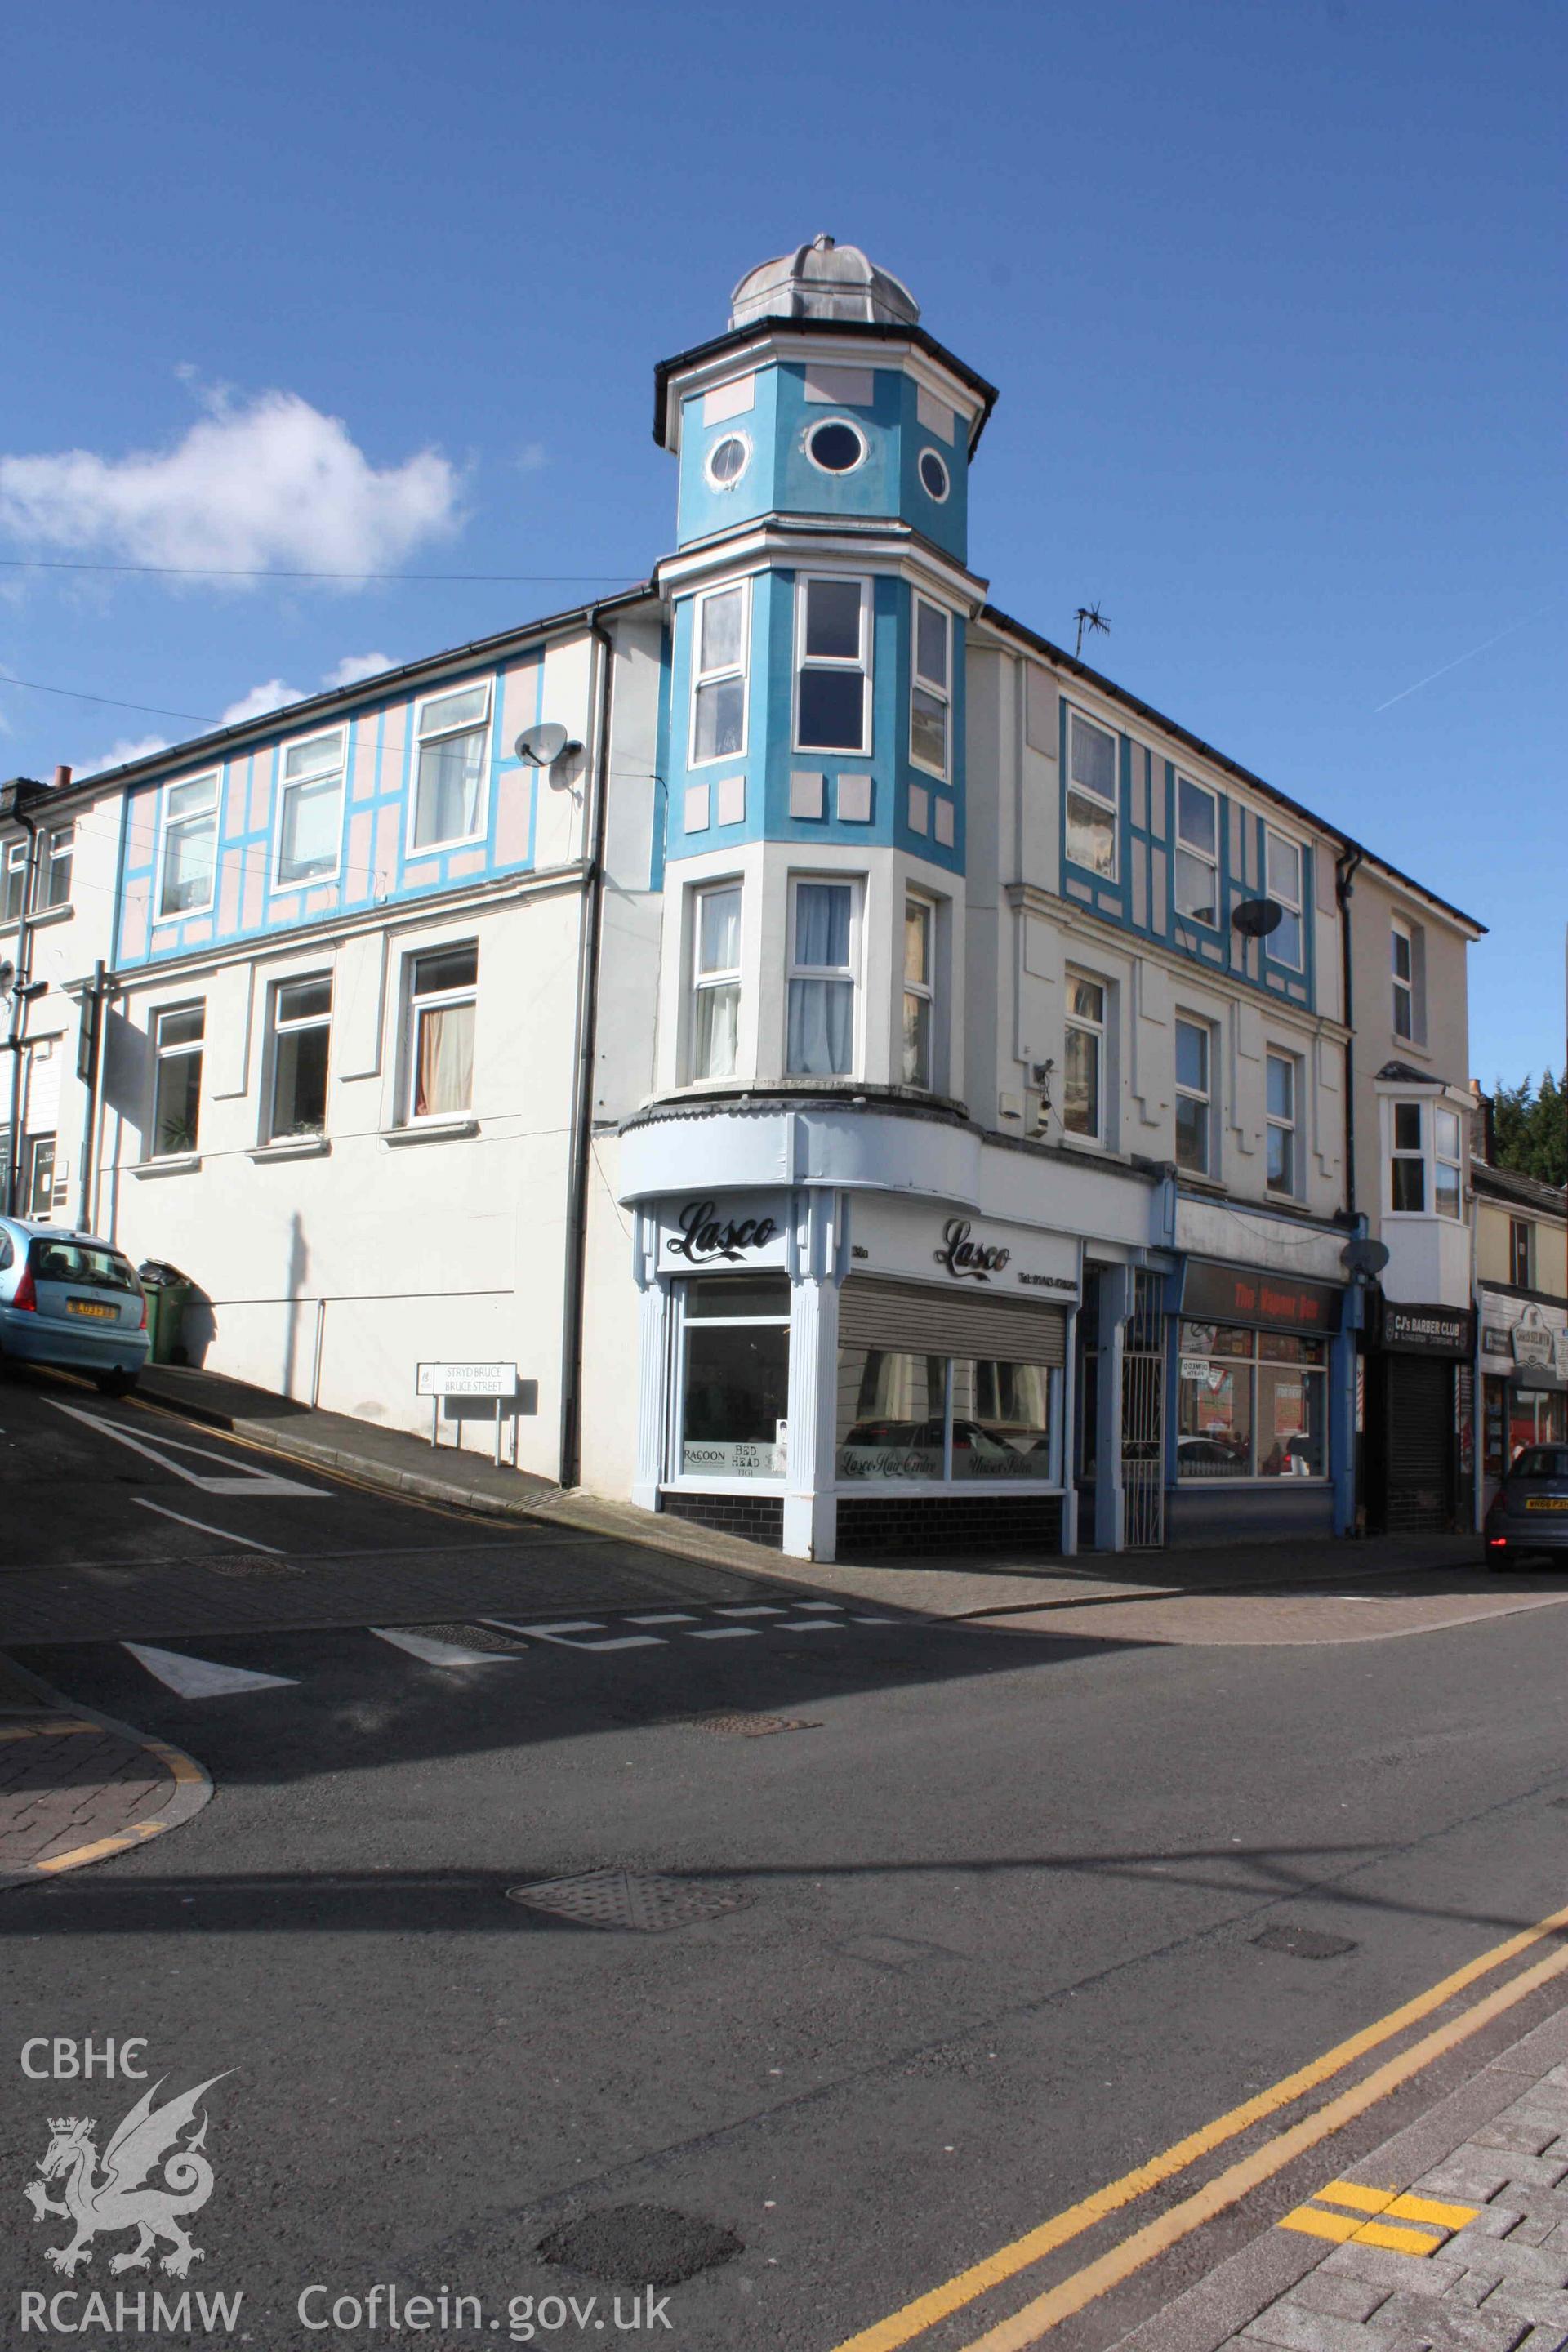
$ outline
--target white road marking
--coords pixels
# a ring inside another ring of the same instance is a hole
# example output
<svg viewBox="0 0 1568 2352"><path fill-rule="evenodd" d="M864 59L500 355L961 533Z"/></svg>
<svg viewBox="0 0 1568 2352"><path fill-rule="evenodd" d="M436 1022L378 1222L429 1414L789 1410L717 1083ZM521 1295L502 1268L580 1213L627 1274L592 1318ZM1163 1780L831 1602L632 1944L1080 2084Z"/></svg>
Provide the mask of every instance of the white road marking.
<svg viewBox="0 0 1568 2352"><path fill-rule="evenodd" d="M547 1639L556 1636L586 1632L602 1632L605 1630L602 1621L555 1621L543 1624L521 1623L514 1621L486 1620L507 1630Z"/></svg>
<svg viewBox="0 0 1568 2352"><path fill-rule="evenodd" d="M693 1612L669 1612L654 1613L631 1615L628 1622L643 1626L696 1622Z"/></svg>
<svg viewBox="0 0 1568 2352"><path fill-rule="evenodd" d="M795 1604L801 1612L838 1612L843 1610L844 1604L817 1601Z"/></svg>
<svg viewBox="0 0 1568 2352"><path fill-rule="evenodd" d="M708 1640L733 1638L753 1638L759 1635L762 1629L752 1626L727 1626L719 1628L698 1629L689 1638Z"/></svg>
<svg viewBox="0 0 1568 2352"><path fill-rule="evenodd" d="M240 1549L270 1554L279 1557L285 1556L279 1548L198 1521L148 1498L138 1496L131 1498L133 1503L189 1528L217 1538Z"/></svg>
<svg viewBox="0 0 1568 2352"><path fill-rule="evenodd" d="M220 1477L190 1470L170 1458L170 1452L152 1445L106 1418L50 1397L54 1408L141 1454L187 1483L214 1495L260 1496L284 1496L331 1499L331 1491L313 1488L273 1472L240 1470L226 1456L206 1447L170 1439L163 1441L164 1448L218 1463L227 1474Z"/></svg>
<svg viewBox="0 0 1568 2352"><path fill-rule="evenodd" d="M586 1640L568 1638L582 1633L604 1634L606 1631L601 1620L559 1622L547 1627L488 1618L484 1622L502 1629L581 1652L604 1652L646 1646L665 1646L662 1637L647 1634Z"/></svg>
<svg viewBox="0 0 1568 2352"><path fill-rule="evenodd" d="M225 1665L160 1648L128 1642L121 1645L150 1673L180 1696L192 1699L232 1696L263 1689L297 1685L297 1679Z"/></svg>
<svg viewBox="0 0 1568 2352"><path fill-rule="evenodd" d="M516 1662L516 1654L480 1651L401 1629L369 1627L368 1631L377 1638L427 1664L444 1667L454 1667Z"/></svg>
<svg viewBox="0 0 1568 2352"><path fill-rule="evenodd" d="M714 1613L724 1618L766 1617L780 1616L785 1613L784 1608L776 1604L728 1606L717 1608Z"/></svg>
<svg viewBox="0 0 1568 2352"><path fill-rule="evenodd" d="M820 1618L786 1621L774 1630L793 1632L810 1631L836 1631L844 1629L844 1621L831 1621Z"/></svg>

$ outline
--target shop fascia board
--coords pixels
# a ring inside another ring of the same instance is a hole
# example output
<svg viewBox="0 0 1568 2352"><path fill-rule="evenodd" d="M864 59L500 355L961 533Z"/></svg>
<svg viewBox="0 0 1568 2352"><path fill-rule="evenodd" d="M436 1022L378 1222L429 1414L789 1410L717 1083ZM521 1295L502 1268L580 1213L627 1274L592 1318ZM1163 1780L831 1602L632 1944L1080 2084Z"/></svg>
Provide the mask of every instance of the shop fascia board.
<svg viewBox="0 0 1568 2352"><path fill-rule="evenodd" d="M1178 1193L1176 1205L1175 1246L1184 1253L1222 1262L1262 1266L1272 1272L1344 1285L1350 1280L1341 1255L1351 1234L1344 1226L1329 1228L1278 1213Z"/></svg>

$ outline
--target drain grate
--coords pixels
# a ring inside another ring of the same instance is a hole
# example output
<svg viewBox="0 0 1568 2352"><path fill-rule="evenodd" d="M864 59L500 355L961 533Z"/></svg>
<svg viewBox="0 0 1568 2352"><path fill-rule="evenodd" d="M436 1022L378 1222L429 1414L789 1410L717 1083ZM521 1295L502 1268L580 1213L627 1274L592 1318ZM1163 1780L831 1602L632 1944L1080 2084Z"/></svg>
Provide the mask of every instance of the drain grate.
<svg viewBox="0 0 1568 2352"><path fill-rule="evenodd" d="M750 1896L682 1880L605 1867L566 1877L516 1885L506 1889L508 1900L598 1929L661 1933L746 1908Z"/></svg>
<svg viewBox="0 0 1568 2352"><path fill-rule="evenodd" d="M819 1721L802 1718L789 1718L760 1713L734 1712L719 1712L670 1720L673 1727L689 1728L723 1735L755 1738L822 1727Z"/></svg>
<svg viewBox="0 0 1568 2352"><path fill-rule="evenodd" d="M616 2284L673 2286L743 2252L743 2241L727 2227L659 2206L633 2204L602 2210L557 2228L540 2242L538 2252L543 2260Z"/></svg>
<svg viewBox="0 0 1568 2352"><path fill-rule="evenodd" d="M304 1566L255 1553L243 1553L210 1559L205 1565L216 1575L233 1580L300 1577L308 1573Z"/></svg>
<svg viewBox="0 0 1568 2352"><path fill-rule="evenodd" d="M1359 1948L1353 1940L1307 1928L1272 1927L1256 1936L1252 1940L1258 1947L1305 1959L1321 1960L1342 1956Z"/></svg>
<svg viewBox="0 0 1568 2352"><path fill-rule="evenodd" d="M527 1654L530 1645L525 1642L484 1623L443 1621L399 1628L404 1631L479 1653L510 1655Z"/></svg>

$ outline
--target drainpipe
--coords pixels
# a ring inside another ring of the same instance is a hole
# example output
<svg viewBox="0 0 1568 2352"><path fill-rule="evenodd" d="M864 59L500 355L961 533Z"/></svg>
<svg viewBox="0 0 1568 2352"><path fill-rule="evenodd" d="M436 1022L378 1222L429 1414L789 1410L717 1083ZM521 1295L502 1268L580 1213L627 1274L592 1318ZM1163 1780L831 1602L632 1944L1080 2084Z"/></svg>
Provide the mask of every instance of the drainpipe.
<svg viewBox="0 0 1568 2352"><path fill-rule="evenodd" d="M1357 1205L1355 1108L1355 1076L1352 965L1349 904L1353 894L1353 878L1365 853L1352 845L1336 863L1336 897L1341 917L1342 999L1342 1015L1346 1031L1345 1074L1346 1212L1353 1217Z"/></svg>
<svg viewBox="0 0 1568 2352"><path fill-rule="evenodd" d="M91 1231L93 1172L103 1058L103 1033L110 986L104 960L96 960L92 980L83 992L83 1034L79 1050L78 1078L86 1087L79 1169L78 1230Z"/></svg>
<svg viewBox="0 0 1568 2352"><path fill-rule="evenodd" d="M27 835L15 969L12 976L8 1031L5 1045L11 1056L9 1118L5 1178L5 1199L7 1214L17 1214L22 1149L21 1130L23 1060L28 1004L36 991L31 983L32 936L31 919L40 834L38 825L23 806L23 794L45 789L31 779L16 778L0 790L0 814L15 819Z"/></svg>
<svg viewBox="0 0 1568 2352"><path fill-rule="evenodd" d="M589 839L576 1021L577 1058L574 1075L567 1206L560 1443L560 1484L563 1489L578 1486L581 1468L581 1412L586 1223L591 1176L605 833L607 822L608 741L611 717L614 646L599 620L599 604L589 606L586 628L600 648L599 698L585 827Z"/></svg>

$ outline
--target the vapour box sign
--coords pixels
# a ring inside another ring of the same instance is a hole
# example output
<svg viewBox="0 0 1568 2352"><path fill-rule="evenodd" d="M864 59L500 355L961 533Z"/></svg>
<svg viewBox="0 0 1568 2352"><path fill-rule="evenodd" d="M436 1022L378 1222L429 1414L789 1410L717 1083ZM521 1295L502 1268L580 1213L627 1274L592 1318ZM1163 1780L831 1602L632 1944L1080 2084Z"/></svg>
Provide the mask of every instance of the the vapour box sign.
<svg viewBox="0 0 1568 2352"><path fill-rule="evenodd" d="M1070 1237L933 1204L888 1201L857 1193L851 1200L849 1213L855 1262L878 1274L946 1280L994 1296L1020 1295L1059 1305L1071 1304L1079 1290L1078 1244Z"/></svg>
<svg viewBox="0 0 1568 2352"><path fill-rule="evenodd" d="M222 2262L221 2248L209 2249L204 2214L216 2186L218 2163L208 2139L216 2118L233 2094L220 2091L232 2070L193 2083L153 2066L144 2037L87 2039L34 2036L19 2048L23 2101L35 2105L38 2155L21 2188L34 2222L26 2252L36 2264L39 2284L22 2288L16 2317L20 2336L225 2336L238 2331L244 2294L189 2280L195 2264ZM83 2273L102 2257L94 2284Z"/></svg>
<svg viewBox="0 0 1568 2352"><path fill-rule="evenodd" d="M677 1275L783 1267L787 1262L789 1201L788 1193L693 1193L662 1202L659 1211L658 1265L662 1274Z"/></svg>

